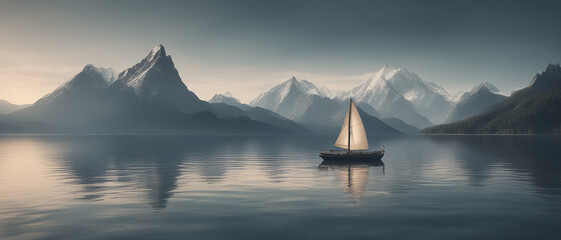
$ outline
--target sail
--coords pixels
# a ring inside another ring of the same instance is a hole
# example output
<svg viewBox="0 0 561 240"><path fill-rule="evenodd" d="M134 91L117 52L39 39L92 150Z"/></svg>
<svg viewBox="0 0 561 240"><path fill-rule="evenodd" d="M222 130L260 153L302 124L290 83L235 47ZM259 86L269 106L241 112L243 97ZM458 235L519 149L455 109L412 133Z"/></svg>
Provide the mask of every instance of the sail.
<svg viewBox="0 0 561 240"><path fill-rule="evenodd" d="M342 126L341 131L335 143L335 146L338 147L347 149L349 146L349 139L350 141L350 150L368 150L368 143L366 133L361 119L355 105L351 99L351 103L349 109L346 114ZM349 124L349 119L349 114L351 114L350 119L351 123ZM349 131L349 125L351 126ZM350 138L348 137L350 132Z"/></svg>

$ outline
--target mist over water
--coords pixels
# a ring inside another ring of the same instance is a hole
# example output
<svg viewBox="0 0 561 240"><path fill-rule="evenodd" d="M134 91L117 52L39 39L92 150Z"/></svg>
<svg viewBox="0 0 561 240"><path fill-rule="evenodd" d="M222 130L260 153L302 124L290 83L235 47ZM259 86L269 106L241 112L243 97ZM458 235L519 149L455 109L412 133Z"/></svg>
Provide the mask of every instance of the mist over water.
<svg viewBox="0 0 561 240"><path fill-rule="evenodd" d="M378 149L384 144L387 151L382 164L322 165L317 150L332 148L335 136L127 136L2 135L0 139L0 239L164 239L168 238L215 239L370 239L374 238L397 239L409 238L424 239L556 239L558 231L558 221L561 217L561 163L557 160L561 152L560 136L369 136L370 147Z"/></svg>

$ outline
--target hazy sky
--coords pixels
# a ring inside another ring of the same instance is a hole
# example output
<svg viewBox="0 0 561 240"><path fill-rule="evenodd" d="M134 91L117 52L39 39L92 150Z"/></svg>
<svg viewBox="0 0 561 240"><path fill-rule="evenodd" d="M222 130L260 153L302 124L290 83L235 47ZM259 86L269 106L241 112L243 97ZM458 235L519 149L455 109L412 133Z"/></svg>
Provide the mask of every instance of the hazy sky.
<svg viewBox="0 0 561 240"><path fill-rule="evenodd" d="M0 98L19 104L31 103L71 78L89 63L122 71L140 61L155 45L162 43L172 57L185 84L201 98L207 100L215 93L230 91L244 102L248 102L261 92L289 78L293 75L333 89L347 90L367 80L367 74L385 65L404 67L420 75L423 79L435 82L450 91L465 90L482 81L489 81L505 92L526 86L535 74L544 70L548 63L561 62L561 1L301 1L114 1L0 1Z"/></svg>

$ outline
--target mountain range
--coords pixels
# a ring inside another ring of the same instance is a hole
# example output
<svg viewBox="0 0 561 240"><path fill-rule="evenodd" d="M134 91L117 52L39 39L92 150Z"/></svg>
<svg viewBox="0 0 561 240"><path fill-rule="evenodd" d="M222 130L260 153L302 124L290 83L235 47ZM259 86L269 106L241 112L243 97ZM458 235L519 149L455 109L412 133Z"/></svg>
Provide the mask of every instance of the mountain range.
<svg viewBox="0 0 561 240"><path fill-rule="evenodd" d="M331 99L323 95L315 85L305 80L300 81L293 77L264 93L258 96L248 104L251 106L264 108L275 112L289 119L305 124L310 124L315 123L327 127L331 127L339 124L347 109L346 106L339 102Z"/></svg>
<svg viewBox="0 0 561 240"><path fill-rule="evenodd" d="M389 79L392 79L399 72L404 72L400 69L389 69L385 67L375 73L364 83L352 89L345 97L345 99L352 98L357 101L365 103L377 110L382 117L389 117L401 119L403 121L418 128L422 128L433 125L429 120L418 112L415 105L401 94L397 90ZM408 89L412 91L413 86L402 86L402 89Z"/></svg>
<svg viewBox="0 0 561 240"><path fill-rule="evenodd" d="M248 104L242 103L228 92L214 95L209 102L203 101L184 84L172 60L161 44L153 49L138 63L120 73L110 68L98 67L88 64L77 75L31 105L19 106L0 100L0 133L68 132L89 133L242 133L246 134L279 133L311 133L336 134L348 107L349 98L354 100L360 112L368 133L373 134L418 133L421 128L423 133L559 133L558 116L559 64L549 65L545 71L534 78L529 87L516 92L509 97L501 95L495 86L487 82L482 83L460 96L450 94L436 83L423 80L416 74L404 68L383 67L373 73L361 84L348 91L333 90L293 77L259 95ZM454 122L433 127L433 123Z"/></svg>
<svg viewBox="0 0 561 240"><path fill-rule="evenodd" d="M486 111L478 115L449 124L445 124L423 129L421 133L428 134L561 134L561 68L559 64L549 64L545 71L535 76L531 81L529 86L515 92L509 97L502 101L494 105Z"/></svg>
<svg viewBox="0 0 561 240"><path fill-rule="evenodd" d="M15 111L29 106L29 104L23 105L21 105L13 104L5 100L0 99L0 114L5 114L10 113Z"/></svg>
<svg viewBox="0 0 561 240"><path fill-rule="evenodd" d="M142 61L117 75L113 69L96 67L90 64L86 65L81 72L65 83L30 106L0 117L0 121L3 125L2 132L29 132L28 123L43 123L47 131L94 132L174 133L277 133L308 132L305 128L296 123L268 110L251 108L243 109L223 104L214 104L203 101L190 91L179 76L171 57L167 55L163 46L158 44Z"/></svg>
<svg viewBox="0 0 561 240"><path fill-rule="evenodd" d="M417 75L403 68L391 68L385 66L372 74L365 82L349 91L336 91L323 87L319 87L306 80L299 80L293 77L261 94L251 101L249 105L268 109L297 122L308 123L314 122L326 125L338 124L346 108L345 102L352 98L366 113L379 118L385 118L398 119L407 125L414 126L408 130L425 128L434 124L426 116L430 116L433 120L439 122L444 119L453 106L449 100L450 96L444 89L432 82L424 81Z"/></svg>
<svg viewBox="0 0 561 240"><path fill-rule="evenodd" d="M491 106L506 99L506 96L497 93L500 91L493 85L487 82L480 84L476 86L470 91L463 94L459 101L454 108L450 113L447 118L445 122L449 123L464 119L481 113L488 109Z"/></svg>
<svg viewBox="0 0 561 240"><path fill-rule="evenodd" d="M223 94L215 94L209 101L209 103L222 103L240 108L241 109L246 110L251 108L249 105L241 103L238 99L233 97L233 95L229 92L227 92Z"/></svg>
<svg viewBox="0 0 561 240"><path fill-rule="evenodd" d="M401 96L413 105L411 112L417 112L424 118L429 118L430 123L417 116L413 118L417 121L432 125L430 122L440 123L445 116L445 113L452 109L452 104L446 99L450 96L444 89L433 82L428 82L422 79L416 74L411 72L404 68L392 68L385 66L373 74L373 75L366 83L351 90L350 97L361 98L367 98L372 99L377 94L381 95L381 102L376 102L372 101L373 106L379 106L380 110L386 108L387 115L395 114L390 107L384 107L384 100L392 98L402 100L399 96ZM396 96L384 96L389 94L388 93ZM384 95L383 91L388 92ZM382 94L379 94L381 90ZM375 91L369 92L371 90Z"/></svg>

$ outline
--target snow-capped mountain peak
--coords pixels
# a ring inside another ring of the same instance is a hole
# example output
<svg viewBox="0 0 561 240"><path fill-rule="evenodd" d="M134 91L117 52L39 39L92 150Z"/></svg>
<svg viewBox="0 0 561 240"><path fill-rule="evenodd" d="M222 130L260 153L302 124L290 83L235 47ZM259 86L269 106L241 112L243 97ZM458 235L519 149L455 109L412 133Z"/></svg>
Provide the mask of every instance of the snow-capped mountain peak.
<svg viewBox="0 0 561 240"><path fill-rule="evenodd" d="M456 104L463 100L465 97L473 95L475 92L482 91L486 91L492 93L504 95L509 95L501 93L499 89L492 84L488 82L482 82L473 87L468 91L459 91L452 94L450 94L449 101Z"/></svg>
<svg viewBox="0 0 561 240"><path fill-rule="evenodd" d="M65 88L77 88L81 89L100 88L106 88L111 82L115 80L115 76L116 74L114 70L110 68L96 67L92 64L87 64L79 74L78 74L72 79L60 87Z"/></svg>
<svg viewBox="0 0 561 240"><path fill-rule="evenodd" d="M252 105L260 101L266 95L275 95L275 101L277 104L283 101L288 94L292 91L297 91L302 93L314 95L325 96L326 93L324 92L312 83L308 81L304 80L299 80L294 76L289 79L266 92L254 99L250 105Z"/></svg>
<svg viewBox="0 0 561 240"><path fill-rule="evenodd" d="M208 101L211 103L219 103L224 102L223 99L228 99L233 101L237 103L241 103L238 98L233 97L233 95L228 91L222 94L216 94Z"/></svg>
<svg viewBox="0 0 561 240"><path fill-rule="evenodd" d="M388 82L384 76L375 74L374 76L370 78L359 88L361 92L366 93L366 92L379 90L385 88L393 88ZM356 88L351 91L352 92L356 92Z"/></svg>
<svg viewBox="0 0 561 240"><path fill-rule="evenodd" d="M446 121L444 122L453 122L484 112L488 107L505 99L507 97L497 93L499 92L497 88L491 84L487 82L483 82L473 87L470 91L463 94L454 108L450 113Z"/></svg>
<svg viewBox="0 0 561 240"><path fill-rule="evenodd" d="M313 94L320 95L324 94L321 90L312 83L306 80L299 80L295 77L293 76L282 84L280 85L284 85L285 89L289 90L292 86L298 89L303 92Z"/></svg>
<svg viewBox="0 0 561 240"><path fill-rule="evenodd" d="M387 85L392 87L397 93L413 104L419 113L429 118L432 122L439 123L446 117L446 113L452 108L452 104L448 101L449 95L445 90L433 82L429 82L424 80L418 75L405 68L393 68L385 66L373 75L373 79L378 78L378 82L383 83L387 80Z"/></svg>
<svg viewBox="0 0 561 240"><path fill-rule="evenodd" d="M159 44L151 50L149 54L146 58L147 59L150 61L152 61L160 57L165 57L166 55L165 49L163 45L161 44Z"/></svg>
<svg viewBox="0 0 561 240"><path fill-rule="evenodd" d="M222 94L222 95L226 97L233 98L233 96L231 92L228 91Z"/></svg>
<svg viewBox="0 0 561 240"><path fill-rule="evenodd" d="M159 45L150 51L148 55L138 63L119 74L119 77L111 86L112 91L116 93L123 92L130 93L138 99L144 102L148 101L159 104L171 104L183 112L194 112L202 109L206 109L206 105L202 103L196 95L188 89L180 77L171 57L167 55L163 46Z"/></svg>
<svg viewBox="0 0 561 240"><path fill-rule="evenodd" d="M112 83L113 81L117 79L118 74L117 73L114 69L110 68L98 67L96 67L92 64L87 64L83 69L82 71L93 71L97 72L102 75L103 79L105 79L108 83Z"/></svg>
<svg viewBox="0 0 561 240"><path fill-rule="evenodd" d="M399 68L392 67L385 65L377 71L374 72L371 78L374 79L378 79L384 77L382 78L388 79L392 78L394 74L403 69Z"/></svg>
<svg viewBox="0 0 561 240"><path fill-rule="evenodd" d="M456 104L460 101L462 96L466 93L466 91L460 90L461 91L454 92L447 98L449 102Z"/></svg>
<svg viewBox="0 0 561 240"><path fill-rule="evenodd" d="M283 106L283 102L292 100L300 97L303 98L315 96L326 97L326 93L311 82L304 80L299 80L295 77L291 77L291 78L263 93L258 96L250 102L250 105L265 108L277 112L279 108L279 106ZM283 115L290 118L287 114Z"/></svg>
<svg viewBox="0 0 561 240"><path fill-rule="evenodd" d="M243 104L228 91L223 94L216 94L207 102L212 103L223 103L228 105L237 107L241 109L245 110L249 109L249 105Z"/></svg>
<svg viewBox="0 0 561 240"><path fill-rule="evenodd" d="M80 73L76 75L70 80L66 82L60 86L52 92L44 96L36 102L44 104L49 103L53 101L61 96L66 94L83 95L88 95L93 92L97 92L105 90L115 79L116 73L113 69L109 68L96 67L92 64L87 64Z"/></svg>
<svg viewBox="0 0 561 240"><path fill-rule="evenodd" d="M490 91L494 93L497 93L501 91L498 88L492 84L488 82L484 82L479 84L481 85L479 86L483 86L485 87Z"/></svg>
<svg viewBox="0 0 561 240"><path fill-rule="evenodd" d="M414 125L418 128L422 128L431 125L428 119L427 119L415 112L413 105L402 96L386 78L386 76L393 78L398 71L398 70L385 67L373 74L365 83L352 89L347 97L351 97L356 101L366 103L373 107L382 117L396 117L410 124Z"/></svg>
<svg viewBox="0 0 561 240"><path fill-rule="evenodd" d="M477 93L483 93L483 92L491 94L492 93L497 94L500 92L495 86L488 82L483 82L475 86L468 92L462 95L460 101L464 101L464 99L471 96L476 94Z"/></svg>
<svg viewBox="0 0 561 240"><path fill-rule="evenodd" d="M320 96L325 96L328 94L324 90L319 88L314 84L304 79L298 82L299 84L298 86L305 92L309 94L319 95Z"/></svg>
<svg viewBox="0 0 561 240"><path fill-rule="evenodd" d="M173 92L179 89L188 90L181 80L170 56L166 55L165 48L160 44L151 50L147 56L139 63L119 74L119 78L117 81L129 87L141 98L150 98L154 96L159 95L164 92Z"/></svg>

